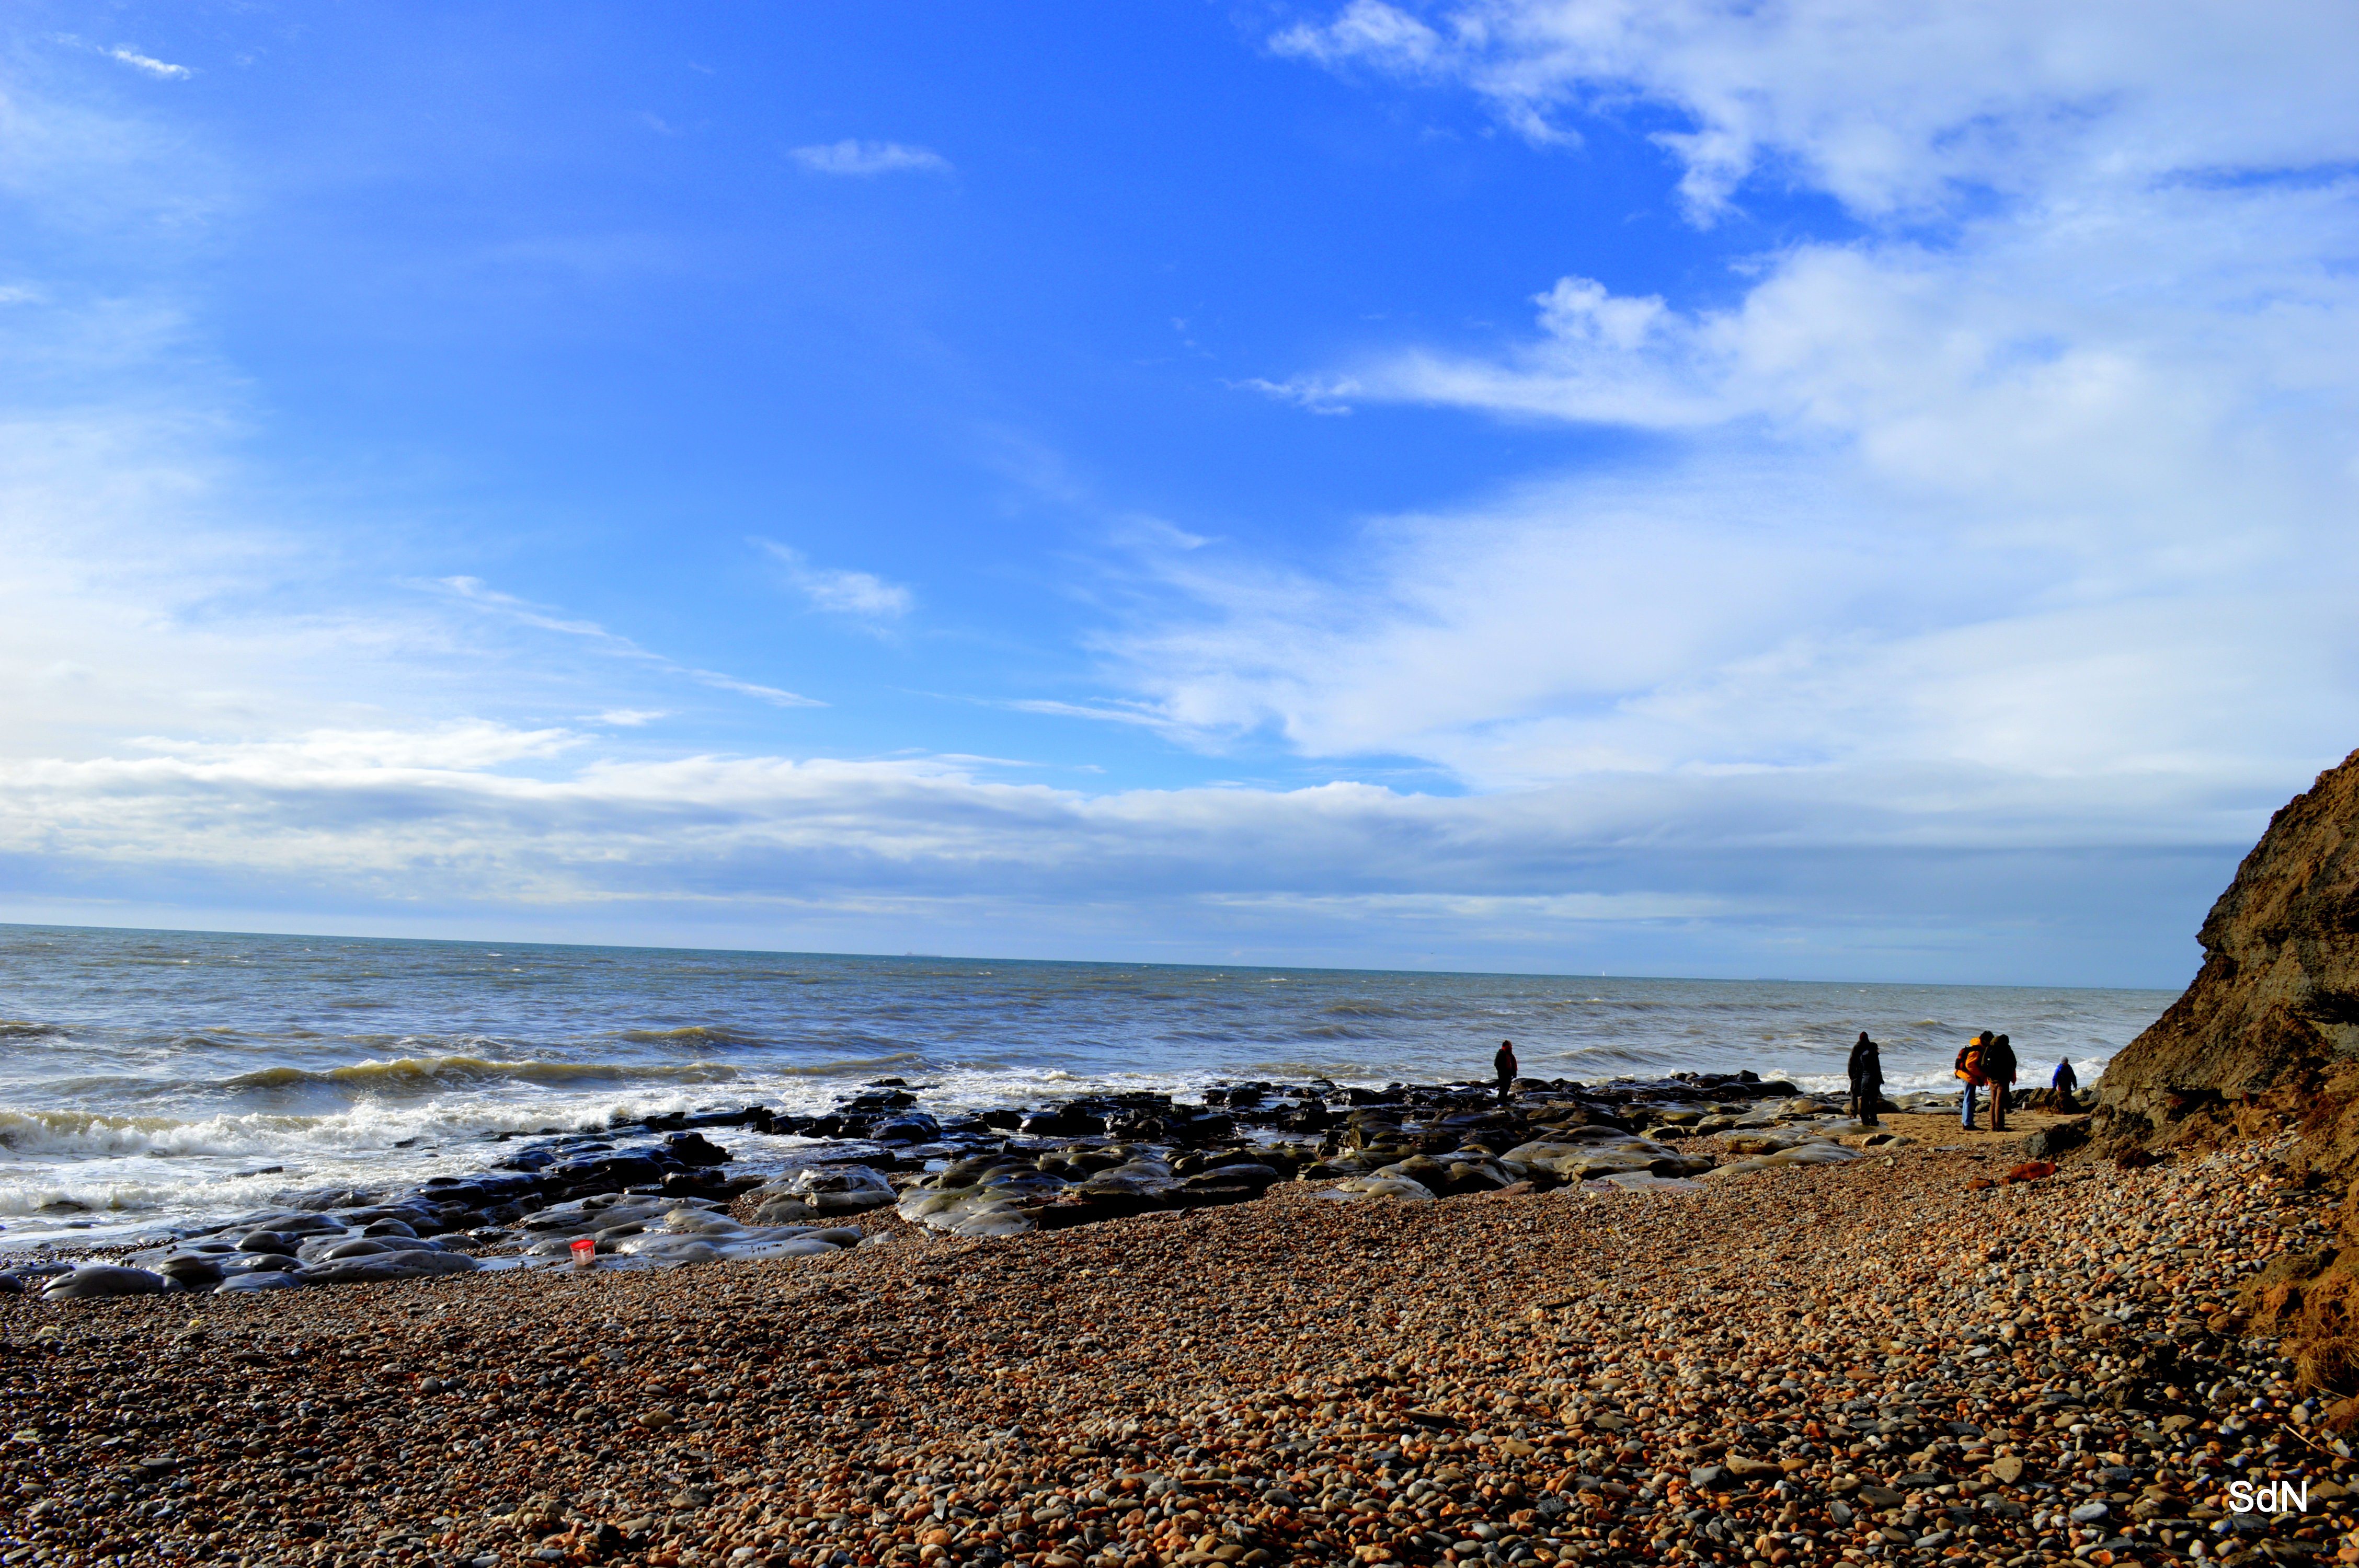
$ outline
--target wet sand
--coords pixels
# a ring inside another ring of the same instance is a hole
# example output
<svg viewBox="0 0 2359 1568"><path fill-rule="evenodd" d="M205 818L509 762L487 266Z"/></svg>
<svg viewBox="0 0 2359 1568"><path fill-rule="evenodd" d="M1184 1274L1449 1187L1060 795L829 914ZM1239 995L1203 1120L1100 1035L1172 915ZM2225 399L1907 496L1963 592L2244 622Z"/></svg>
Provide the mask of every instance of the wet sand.
<svg viewBox="0 0 2359 1568"><path fill-rule="evenodd" d="M1255 1202L977 1242L917 1230L885 1211L862 1222L889 1240L821 1258L628 1272L480 1274L341 1289L54 1303L0 1297L6 1443L0 1450L0 1563L1094 1563L1538 1562L2135 1561L2337 1553L2347 1521L2324 1494L2353 1470L2267 1345L2214 1332L2240 1271L2325 1234L2333 1218L2252 1151L2134 1173L2090 1162L2034 1184L1969 1189L2012 1165L2027 1115L2003 1139L1933 1117L1885 1119L1916 1143L1854 1162L1735 1175L1690 1193L1512 1192L1422 1204L1322 1202L1298 1182ZM2275 1470L2312 1479L2308 1515L2221 1520L2226 1481Z"/></svg>

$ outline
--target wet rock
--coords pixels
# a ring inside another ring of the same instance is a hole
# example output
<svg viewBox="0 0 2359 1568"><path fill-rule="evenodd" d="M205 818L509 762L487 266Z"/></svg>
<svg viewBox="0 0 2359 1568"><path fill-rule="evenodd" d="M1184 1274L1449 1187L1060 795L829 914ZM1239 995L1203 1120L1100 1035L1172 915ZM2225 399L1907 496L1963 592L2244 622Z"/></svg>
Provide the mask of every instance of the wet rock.
<svg viewBox="0 0 2359 1568"><path fill-rule="evenodd" d="M727 1162L733 1158L727 1150L711 1142L701 1132L689 1131L669 1135L665 1141L665 1152L679 1163L693 1168L715 1167Z"/></svg>
<svg viewBox="0 0 2359 1568"><path fill-rule="evenodd" d="M932 1116L920 1113L909 1113L880 1120L871 1130L869 1136L882 1143L921 1143L940 1138L942 1132L940 1125Z"/></svg>
<svg viewBox="0 0 2359 1568"><path fill-rule="evenodd" d="M158 1293L167 1288L168 1281L165 1275L147 1270L98 1263L86 1263L51 1280L43 1292L46 1300L82 1300Z"/></svg>
<svg viewBox="0 0 2359 1568"><path fill-rule="evenodd" d="M479 1266L474 1259L462 1254L418 1249L401 1249L336 1260L308 1267L299 1273L300 1282L315 1285L337 1285L386 1281L474 1271Z"/></svg>
<svg viewBox="0 0 2359 1568"><path fill-rule="evenodd" d="M765 1224L794 1223L824 1216L852 1214L894 1205L897 1195L886 1175L866 1166L854 1165L800 1171L783 1180L752 1188L756 1218Z"/></svg>
<svg viewBox="0 0 2359 1568"><path fill-rule="evenodd" d="M1415 1180L1377 1176L1349 1177L1318 1195L1322 1198L1341 1202L1380 1200L1412 1203L1436 1202L1436 1194Z"/></svg>
<svg viewBox="0 0 2359 1568"><path fill-rule="evenodd" d="M155 1270L175 1286L184 1289L210 1288L220 1283L224 1277L223 1265L218 1258L198 1254L180 1254L163 1260Z"/></svg>
<svg viewBox="0 0 2359 1568"><path fill-rule="evenodd" d="M299 1288L306 1282L302 1276L293 1271L257 1270L225 1275L218 1288L220 1292L242 1292Z"/></svg>
<svg viewBox="0 0 2359 1568"><path fill-rule="evenodd" d="M246 1235L236 1243L237 1251L250 1253L265 1253L293 1257L299 1252L299 1243L293 1236L272 1231L255 1231ZM335 1229L341 1235L341 1227Z"/></svg>
<svg viewBox="0 0 2359 1568"><path fill-rule="evenodd" d="M1077 1106L1067 1106L1025 1116L1020 1124L1020 1131L1031 1136L1068 1136L1100 1133L1106 1130L1103 1117L1092 1114Z"/></svg>

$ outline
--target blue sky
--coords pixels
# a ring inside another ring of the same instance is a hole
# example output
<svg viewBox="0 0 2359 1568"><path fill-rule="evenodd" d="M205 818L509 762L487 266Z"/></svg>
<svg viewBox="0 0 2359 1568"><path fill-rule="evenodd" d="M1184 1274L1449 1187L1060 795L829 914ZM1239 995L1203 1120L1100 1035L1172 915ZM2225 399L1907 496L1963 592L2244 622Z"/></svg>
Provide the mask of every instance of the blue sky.
<svg viewBox="0 0 2359 1568"><path fill-rule="evenodd" d="M2359 27L2338 7L1919 7L1847 0L1780 7L1522 0L1402 7L1313 5L711 7L203 5L15 7L0 49L0 918L890 951L1679 974L2177 984L2194 966L2193 926L2272 809L2359 741L2353 391L2359 377L2359 114L2340 79Z"/></svg>

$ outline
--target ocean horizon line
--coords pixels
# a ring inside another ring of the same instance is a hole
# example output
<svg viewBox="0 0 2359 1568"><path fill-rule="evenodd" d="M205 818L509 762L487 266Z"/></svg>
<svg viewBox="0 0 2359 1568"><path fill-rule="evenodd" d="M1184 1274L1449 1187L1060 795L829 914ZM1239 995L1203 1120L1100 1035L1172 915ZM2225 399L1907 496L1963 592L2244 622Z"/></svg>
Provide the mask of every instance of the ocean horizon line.
<svg viewBox="0 0 2359 1568"><path fill-rule="evenodd" d="M1316 965L1170 959L1060 957L765 947L637 942L573 942L535 937L387 935L375 933L273 931L226 927L92 925L0 920L0 931L87 933L116 936L200 937L284 941L333 941L421 946L541 948L571 952L639 953L869 961L1016 965L1118 969L1240 970L1281 974L1636 982L1716 985L1833 986L1864 989L1939 989L2177 994L2185 987L2027 982L2024 981L1820 979L1768 975L1712 975L1499 968L1408 968L1394 966Z"/></svg>

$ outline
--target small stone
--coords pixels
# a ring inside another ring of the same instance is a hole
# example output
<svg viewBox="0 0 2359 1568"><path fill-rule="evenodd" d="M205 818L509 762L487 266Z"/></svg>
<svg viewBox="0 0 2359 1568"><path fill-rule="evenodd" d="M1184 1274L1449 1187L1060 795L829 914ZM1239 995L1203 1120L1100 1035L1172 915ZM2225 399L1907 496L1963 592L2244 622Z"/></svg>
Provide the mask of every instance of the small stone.
<svg viewBox="0 0 2359 1568"><path fill-rule="evenodd" d="M2110 1511L2109 1504L2102 1501L2092 1501L2072 1509L2069 1517L2075 1524L2088 1524L2106 1519Z"/></svg>
<svg viewBox="0 0 2359 1568"><path fill-rule="evenodd" d="M1993 1460L1988 1468L1993 1478L2000 1483L2012 1485L2020 1479L2025 1470L2025 1461L2017 1454L2002 1454Z"/></svg>

